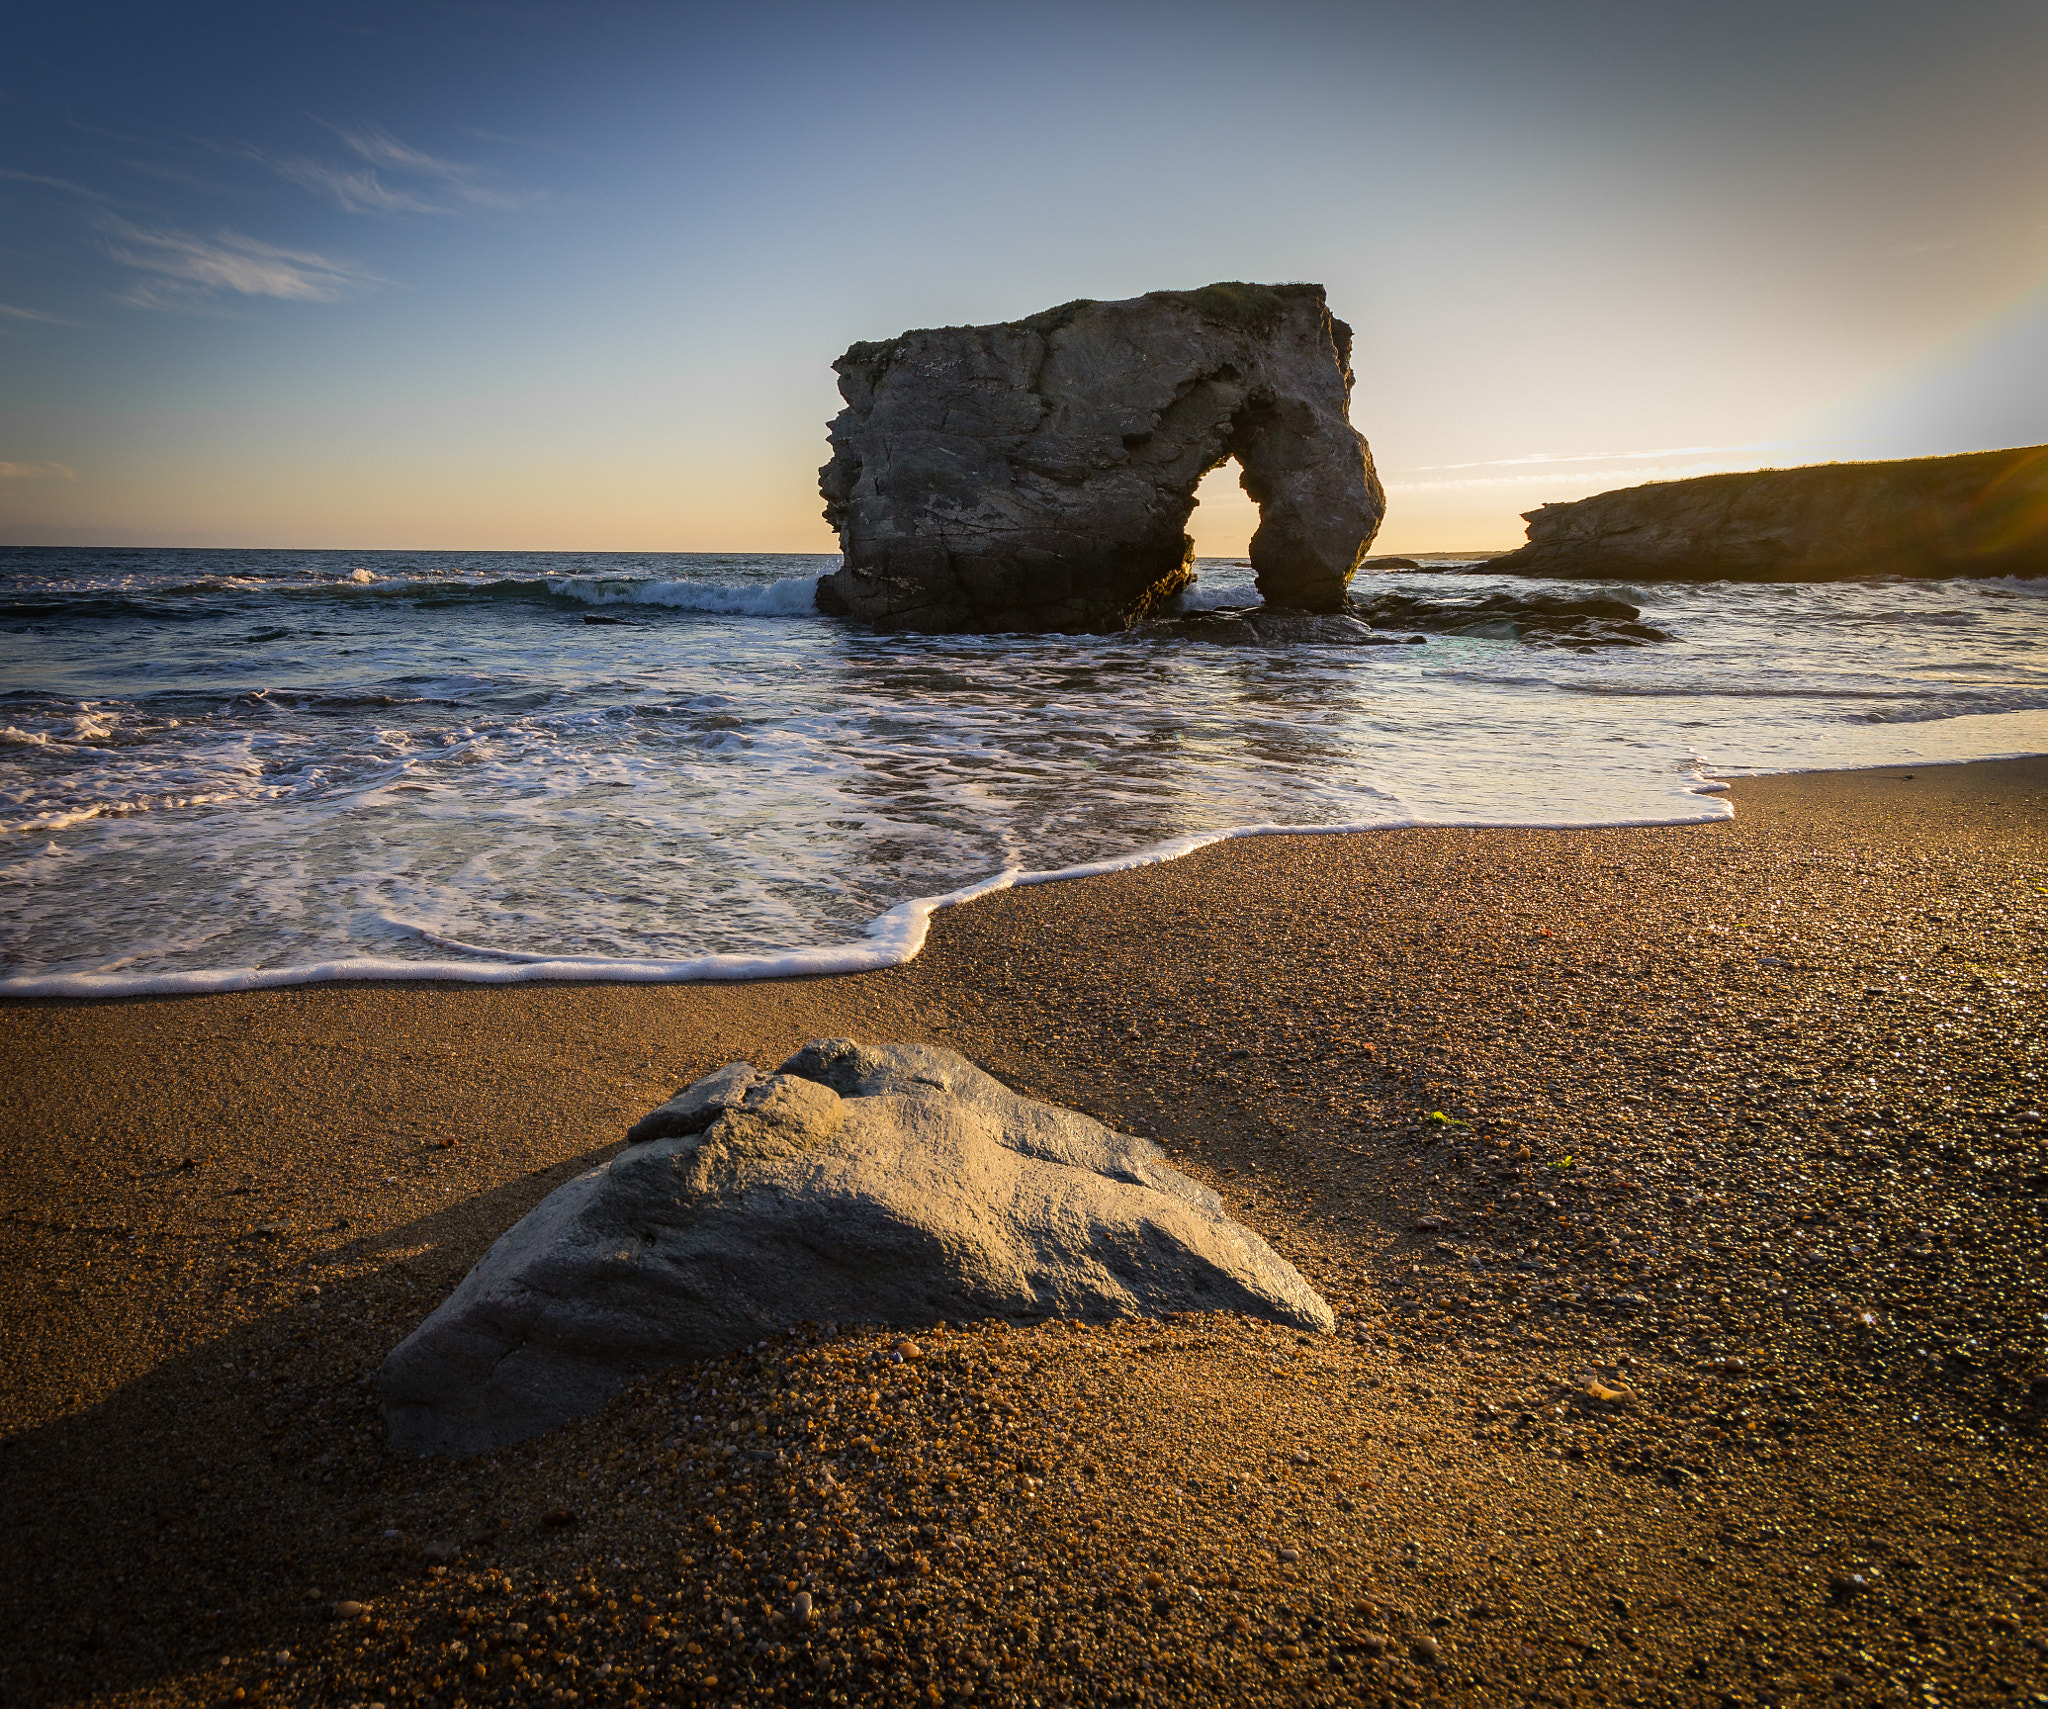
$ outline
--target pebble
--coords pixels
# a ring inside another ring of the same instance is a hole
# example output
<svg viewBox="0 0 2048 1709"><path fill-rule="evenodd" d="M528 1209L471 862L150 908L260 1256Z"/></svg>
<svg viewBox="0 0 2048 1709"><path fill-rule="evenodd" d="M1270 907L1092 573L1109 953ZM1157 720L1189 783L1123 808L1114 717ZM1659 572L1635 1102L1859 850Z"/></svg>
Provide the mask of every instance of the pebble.
<svg viewBox="0 0 2048 1709"><path fill-rule="evenodd" d="M369 1612L364 1604L351 1600L343 1600L336 1603L334 1611L338 1618L347 1619L358 1618Z"/></svg>
<svg viewBox="0 0 2048 1709"><path fill-rule="evenodd" d="M812 1619L814 1605L811 1593L807 1591L801 1591L795 1597L793 1607L794 1616L800 1623L807 1623Z"/></svg>

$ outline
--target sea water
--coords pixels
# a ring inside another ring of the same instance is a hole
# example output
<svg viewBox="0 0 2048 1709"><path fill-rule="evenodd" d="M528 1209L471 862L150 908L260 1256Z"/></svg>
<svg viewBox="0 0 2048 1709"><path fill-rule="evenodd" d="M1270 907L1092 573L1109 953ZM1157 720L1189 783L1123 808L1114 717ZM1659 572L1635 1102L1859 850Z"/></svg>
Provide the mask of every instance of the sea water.
<svg viewBox="0 0 2048 1709"><path fill-rule="evenodd" d="M836 560L797 556L0 550L0 994L202 990L362 976L692 978L877 966L915 952L931 903L1022 877L1169 856L1241 828L1672 823L1726 816L1716 780L1745 772L1931 763L2048 751L2048 581L1863 582L1815 586L1541 584L1438 567L1382 580L1409 593L1618 592L1676 640L1579 652L1501 638L1431 637L1426 645L1245 647L1125 637L879 635L817 614L812 588ZM1203 561L1193 604L1254 600L1243 561Z"/></svg>

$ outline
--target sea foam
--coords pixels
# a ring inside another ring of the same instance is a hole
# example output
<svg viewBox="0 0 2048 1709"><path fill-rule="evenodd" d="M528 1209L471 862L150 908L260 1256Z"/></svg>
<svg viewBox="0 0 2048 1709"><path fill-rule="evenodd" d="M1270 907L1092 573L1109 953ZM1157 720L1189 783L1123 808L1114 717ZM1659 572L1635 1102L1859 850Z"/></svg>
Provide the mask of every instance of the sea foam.
<svg viewBox="0 0 2048 1709"><path fill-rule="evenodd" d="M317 983L372 980L445 980L491 985L566 981L633 983L727 982L878 971L904 964L921 953L934 914L1007 888L1095 877L1177 860L1216 843L1250 837L1365 833L1416 827L1375 821L1340 825L1249 825L1182 837L1138 851L1051 871L1008 870L945 894L906 900L871 922L862 942L663 961L585 956L552 956L459 943L415 925L398 928L440 947L459 948L469 959L423 961L351 957L290 967L213 969L175 973L73 973L0 979L0 997L99 998L214 994ZM1708 823L1733 817L1725 804L1704 805L1696 812L1628 823L1646 825ZM1698 792L1715 794L1727 786L1703 779Z"/></svg>
<svg viewBox="0 0 2048 1709"><path fill-rule="evenodd" d="M820 617L814 587L834 559L541 554L87 553L15 552L0 575L0 825L0 994L89 995L236 989L328 979L732 979L889 966L915 952L932 910L990 887L1167 859L1228 834L1431 826L1675 823L1722 815L1709 774L1954 761L2048 750L2048 604L2002 583L1640 588L1632 600L1673 642L1587 651L1445 635L1413 648L1230 647L1136 636L882 635ZM1248 564L1204 562L1199 604L1254 600ZM1402 575L1386 584L1443 596L1490 592L1485 576Z"/></svg>

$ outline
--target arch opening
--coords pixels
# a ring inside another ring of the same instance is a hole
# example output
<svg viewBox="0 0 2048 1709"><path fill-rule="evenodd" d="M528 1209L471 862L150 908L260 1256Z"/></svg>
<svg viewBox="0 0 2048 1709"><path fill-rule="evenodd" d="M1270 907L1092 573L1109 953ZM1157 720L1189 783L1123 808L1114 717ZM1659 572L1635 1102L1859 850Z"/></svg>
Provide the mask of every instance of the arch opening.
<svg viewBox="0 0 2048 1709"><path fill-rule="evenodd" d="M1226 457L1201 477L1194 491L1194 505L1187 526L1197 558L1248 559L1251 537L1260 524L1260 509L1241 486L1241 468L1234 457Z"/></svg>

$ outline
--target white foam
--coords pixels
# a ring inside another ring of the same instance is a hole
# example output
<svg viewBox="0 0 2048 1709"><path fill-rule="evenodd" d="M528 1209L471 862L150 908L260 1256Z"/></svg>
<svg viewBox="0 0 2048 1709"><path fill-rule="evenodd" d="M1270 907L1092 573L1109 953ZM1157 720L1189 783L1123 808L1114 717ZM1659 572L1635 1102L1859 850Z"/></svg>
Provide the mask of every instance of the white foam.
<svg viewBox="0 0 2048 1709"><path fill-rule="evenodd" d="M242 968L144 974L74 973L0 979L0 997L89 998L204 995L343 981L432 979L498 985L551 981L639 983L733 982L880 971L905 964L921 953L934 914L1012 886L1037 885L1127 871L1177 860L1217 843L1254 836L1354 834L1419 827L1424 821L1299 825L1259 824L1191 834L1115 857L1049 871L1010 869L948 893L905 901L870 923L864 943L785 949L755 954L721 954L671 961L544 955L460 943L413 925L399 930L488 961L348 958L281 968ZM1703 803L1698 811L1622 822L1630 827L1717 822L1734 816L1726 803ZM1562 819L1548 825L1506 820L1491 828L1587 828L1582 820ZM1697 794L1726 790L1726 784L1702 779Z"/></svg>
<svg viewBox="0 0 2048 1709"><path fill-rule="evenodd" d="M243 729L198 734L197 739L173 740L168 735L182 726L177 718L137 717L126 705L79 701L74 707L51 710L41 727L10 725L0 730L0 755L10 748L48 755L55 763L42 769L0 765L0 834L59 831L104 818L205 808L280 797L298 788L298 781L273 766L267 776L264 755L282 742L275 734Z"/></svg>
<svg viewBox="0 0 2048 1709"><path fill-rule="evenodd" d="M1189 588L1177 597L1171 608L1186 612L1255 606L1261 602L1255 585L1249 583L1215 582L1204 580Z"/></svg>

